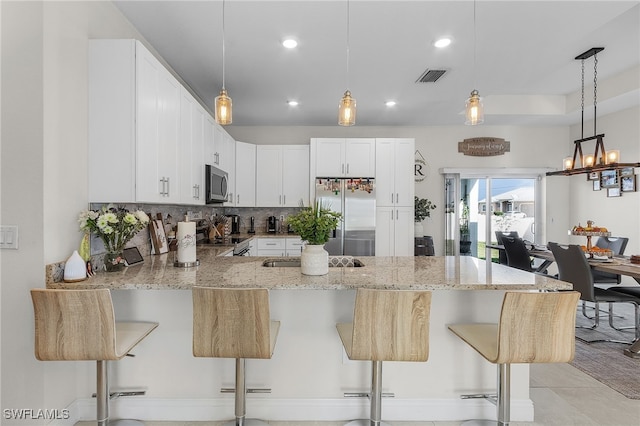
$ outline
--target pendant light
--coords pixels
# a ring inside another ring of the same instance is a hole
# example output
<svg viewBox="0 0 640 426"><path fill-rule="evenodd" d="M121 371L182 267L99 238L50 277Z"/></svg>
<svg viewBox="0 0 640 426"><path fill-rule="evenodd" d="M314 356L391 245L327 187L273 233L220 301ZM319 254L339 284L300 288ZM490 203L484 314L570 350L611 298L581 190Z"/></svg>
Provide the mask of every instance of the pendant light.
<svg viewBox="0 0 640 426"><path fill-rule="evenodd" d="M473 89L465 104L465 117L466 115L465 124L468 125L473 125L482 124L484 121L484 116L483 105L479 93L476 89ZM476 1L474 0L473 28L474 38L474 60L473 58L474 85L475 87L476 71L476 60L477 50L476 43L477 45L476 34Z"/></svg>
<svg viewBox="0 0 640 426"><path fill-rule="evenodd" d="M341 126L351 126L355 124L356 112L356 100L351 96L351 92L347 89L344 94L339 104L338 124ZM349 24L350 18L350 7L349 0L347 0L347 73L347 88L349 81L349 70L350 48L350 42L349 38L350 32Z"/></svg>
<svg viewBox="0 0 640 426"><path fill-rule="evenodd" d="M232 100L228 95L225 86L225 1L223 0L222 5L222 30L223 34L222 39L222 88L219 95L215 99L215 122L221 125L227 125L232 123Z"/></svg>

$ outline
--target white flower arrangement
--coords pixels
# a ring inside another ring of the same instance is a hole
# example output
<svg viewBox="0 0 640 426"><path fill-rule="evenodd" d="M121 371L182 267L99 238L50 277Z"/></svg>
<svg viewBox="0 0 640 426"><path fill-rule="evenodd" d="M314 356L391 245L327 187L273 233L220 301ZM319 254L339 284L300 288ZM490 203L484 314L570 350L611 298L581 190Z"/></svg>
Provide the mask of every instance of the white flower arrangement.
<svg viewBox="0 0 640 426"><path fill-rule="evenodd" d="M127 242L133 238L137 233L148 225L149 221L148 215L142 211L136 211L132 213L121 207L116 208L110 205L104 207L100 210L89 210L81 212L78 220L80 225L80 229L86 232L95 234L100 237L104 244L106 251L110 253L117 253L123 250Z"/></svg>

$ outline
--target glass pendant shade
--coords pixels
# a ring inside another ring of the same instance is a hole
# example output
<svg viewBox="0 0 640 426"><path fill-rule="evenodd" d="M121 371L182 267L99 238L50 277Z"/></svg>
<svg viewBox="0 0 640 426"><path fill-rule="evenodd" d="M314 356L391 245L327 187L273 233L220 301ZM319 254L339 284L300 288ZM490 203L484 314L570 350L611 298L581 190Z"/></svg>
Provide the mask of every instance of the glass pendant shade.
<svg viewBox="0 0 640 426"><path fill-rule="evenodd" d="M620 162L620 151L618 150L610 150L606 152L606 164L614 164Z"/></svg>
<svg viewBox="0 0 640 426"><path fill-rule="evenodd" d="M484 116L483 105L479 96L478 91L474 89L471 93L465 104L465 113L466 117L465 124L468 125L475 125L480 124L484 122Z"/></svg>
<svg viewBox="0 0 640 426"><path fill-rule="evenodd" d="M562 170L569 170L573 169L573 158L571 157L565 157L563 160L563 166Z"/></svg>
<svg viewBox="0 0 640 426"><path fill-rule="evenodd" d="M219 95L215 99L215 120L217 124L223 125L227 125L232 123L232 100L227 94L226 89L222 89Z"/></svg>
<svg viewBox="0 0 640 426"><path fill-rule="evenodd" d="M356 112L356 99L352 98L349 90L347 90L344 95L339 104L339 111L338 124L341 126L351 126L355 124Z"/></svg>

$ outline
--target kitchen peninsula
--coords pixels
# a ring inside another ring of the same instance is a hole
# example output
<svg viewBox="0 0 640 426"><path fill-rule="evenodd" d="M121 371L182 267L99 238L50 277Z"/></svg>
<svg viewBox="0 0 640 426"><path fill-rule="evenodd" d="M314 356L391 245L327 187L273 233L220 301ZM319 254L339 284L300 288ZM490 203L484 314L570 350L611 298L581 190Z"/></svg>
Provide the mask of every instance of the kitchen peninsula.
<svg viewBox="0 0 640 426"><path fill-rule="evenodd" d="M173 267L172 253L145 259L144 265L133 266L120 273L98 273L95 277L79 283L47 283L48 288L111 288L117 318L125 320L155 320L161 325L136 351L137 357L114 364L113 388L145 386L148 394L144 397L113 400L113 410L126 416L154 420L224 420L233 414L233 395L220 393L220 388L233 387L234 377L233 359L197 359L192 356L192 310L191 289L193 285L225 287L262 287L270 289L271 317L282 322L277 344L272 360L247 360L247 384L248 388L272 388L271 394L249 394L248 416L285 421L319 420L337 421L367 416L367 398L344 398L344 392L368 391L370 370L367 363L349 361L344 354L334 324L351 320L356 287L433 290L430 324L430 357L426 363L390 362L384 365L384 391L396 394L383 403L383 417L389 421L434 420L456 420L495 416L495 407L483 400L463 400L458 397L464 393L495 391L495 368L445 329L448 323L468 321L497 322L504 290L555 290L571 288L568 283L470 257L359 257L362 267L332 267L326 276L303 276L297 267L264 267L265 257L219 257L224 249L203 248L198 251L200 266L191 270ZM512 417L514 421L533 421L533 405L529 397L529 369L527 365L515 365L512 370ZM88 398L75 401L78 407L91 406ZM90 387L82 395L90 395Z"/></svg>

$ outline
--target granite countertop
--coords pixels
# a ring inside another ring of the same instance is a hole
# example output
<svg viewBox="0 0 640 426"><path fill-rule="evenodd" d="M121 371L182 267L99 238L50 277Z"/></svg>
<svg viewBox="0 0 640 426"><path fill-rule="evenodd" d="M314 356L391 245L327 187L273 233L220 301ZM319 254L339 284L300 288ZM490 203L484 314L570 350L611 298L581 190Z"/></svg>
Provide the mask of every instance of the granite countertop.
<svg viewBox="0 0 640 426"><path fill-rule="evenodd" d="M548 290L571 289L571 284L550 278L467 256L455 257L427 256L411 257L356 257L365 265L361 267L330 267L328 275L318 276L302 275L299 267L262 267L265 257L218 257L229 247L199 247L197 256L201 265L193 268L178 268L173 266L174 253L150 256L143 264L128 267L124 271L111 273L100 272L84 281L76 283L47 282L47 288L86 289L102 288L119 289L189 290L193 286L238 287L258 287L270 289L353 289L360 287L398 289L459 290Z"/></svg>

